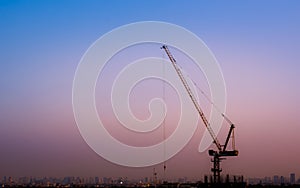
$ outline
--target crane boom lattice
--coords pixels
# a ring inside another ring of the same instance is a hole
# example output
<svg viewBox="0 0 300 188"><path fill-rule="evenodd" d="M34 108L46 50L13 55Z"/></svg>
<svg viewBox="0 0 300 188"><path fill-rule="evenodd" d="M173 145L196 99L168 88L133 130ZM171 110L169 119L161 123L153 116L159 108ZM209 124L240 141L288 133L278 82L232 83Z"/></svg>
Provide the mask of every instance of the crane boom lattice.
<svg viewBox="0 0 300 188"><path fill-rule="evenodd" d="M213 130L205 116L194 95L188 84L181 71L178 67L176 63L176 61L170 52L167 46L166 47L165 45L161 47L164 49L168 56L172 64L178 75L186 90L194 105L200 116L202 120L213 140L213 141L219 150L221 150L221 145L216 136Z"/></svg>
<svg viewBox="0 0 300 188"><path fill-rule="evenodd" d="M233 123L222 113L221 114L224 118L230 125L229 133L228 134L224 145L221 145L217 137L209 123L202 110L192 91L176 62L175 58L174 58L166 45L164 45L160 48L164 49L170 60L185 89L187 92L193 104L200 116L204 124L207 129L213 140L213 142L216 146L218 150L219 151L209 150L209 155L214 157L211 161L213 162L213 168L211 169L212 173L213 171L214 183L219 183L220 181L220 172L223 170L220 168L220 164L221 160L226 159L223 157L230 156L237 156L239 151L235 150L234 133L234 129L235 127ZM227 148L230 138L232 139L232 144L233 150L227 150Z"/></svg>

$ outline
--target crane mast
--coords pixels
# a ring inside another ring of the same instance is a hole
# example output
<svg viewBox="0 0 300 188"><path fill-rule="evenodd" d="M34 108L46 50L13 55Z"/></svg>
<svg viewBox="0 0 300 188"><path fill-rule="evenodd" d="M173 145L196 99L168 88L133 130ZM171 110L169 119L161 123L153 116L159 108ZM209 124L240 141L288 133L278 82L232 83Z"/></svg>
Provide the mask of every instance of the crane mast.
<svg viewBox="0 0 300 188"><path fill-rule="evenodd" d="M230 124L230 129L228 134L224 145L221 145L217 137L209 123L202 110L187 82L182 73L179 67L177 66L175 58L174 58L166 45L164 45L160 48L164 49L170 60L174 68L189 96L193 104L200 116L204 124L213 140L213 142L216 146L218 150L219 151L209 150L209 155L214 157L213 158L212 160L213 164L213 168L210 170L213 172L214 178L214 183L219 183L220 181L220 172L223 170L220 168L220 164L221 160L225 159L224 156L237 156L239 151L235 150L234 135L234 129L235 127L233 123L223 114L222 115L226 121ZM227 148L230 138L232 138L232 144L233 150L228 151Z"/></svg>

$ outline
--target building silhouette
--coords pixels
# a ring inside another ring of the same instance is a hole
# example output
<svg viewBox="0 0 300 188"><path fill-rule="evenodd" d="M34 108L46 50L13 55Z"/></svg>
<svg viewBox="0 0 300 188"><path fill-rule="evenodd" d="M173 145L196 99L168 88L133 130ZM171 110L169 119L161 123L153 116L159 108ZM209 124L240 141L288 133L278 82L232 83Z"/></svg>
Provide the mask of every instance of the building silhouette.
<svg viewBox="0 0 300 188"><path fill-rule="evenodd" d="M290 184L292 184L292 185L296 183L295 173L291 173L290 176Z"/></svg>
<svg viewBox="0 0 300 188"><path fill-rule="evenodd" d="M277 176L276 174L273 178L273 184L275 185L279 185L280 183L278 174Z"/></svg>

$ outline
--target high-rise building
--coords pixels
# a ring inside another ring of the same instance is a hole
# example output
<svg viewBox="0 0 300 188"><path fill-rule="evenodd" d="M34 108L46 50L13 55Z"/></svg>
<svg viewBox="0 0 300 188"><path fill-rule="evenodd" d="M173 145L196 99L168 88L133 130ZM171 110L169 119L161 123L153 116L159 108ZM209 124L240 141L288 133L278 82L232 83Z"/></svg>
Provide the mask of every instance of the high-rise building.
<svg viewBox="0 0 300 188"><path fill-rule="evenodd" d="M272 183L271 178L272 177L265 177L262 182L263 184L268 185Z"/></svg>
<svg viewBox="0 0 300 188"><path fill-rule="evenodd" d="M290 184L295 184L296 182L295 173L291 173L290 176Z"/></svg>
<svg viewBox="0 0 300 188"><path fill-rule="evenodd" d="M99 184L100 182L100 181L99 177L95 177L95 184Z"/></svg>
<svg viewBox="0 0 300 188"><path fill-rule="evenodd" d="M282 175L280 178L280 184L283 185L285 184L284 177Z"/></svg>
<svg viewBox="0 0 300 188"><path fill-rule="evenodd" d="M278 174L277 176L276 174L273 178L273 184L275 185L279 185L280 183Z"/></svg>

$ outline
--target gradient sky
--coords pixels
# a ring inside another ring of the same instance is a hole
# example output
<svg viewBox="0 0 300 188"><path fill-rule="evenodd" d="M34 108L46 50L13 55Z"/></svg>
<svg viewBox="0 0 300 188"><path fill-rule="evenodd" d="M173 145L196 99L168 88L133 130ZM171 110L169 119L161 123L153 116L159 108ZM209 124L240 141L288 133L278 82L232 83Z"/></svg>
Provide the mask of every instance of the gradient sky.
<svg viewBox="0 0 300 188"><path fill-rule="evenodd" d="M1 0L0 5L0 130L0 176L87 176L126 177L137 178L152 175L153 167L143 168L135 168L121 167L106 161L89 148L80 135L75 122L72 109L72 83L76 68L81 58L90 45L102 35L117 27L137 21L164 21L182 26L199 36L214 53L222 69L227 87L227 113L236 126L236 144L241 153L238 158L225 160L222 164L225 173L242 174L248 177L260 177L278 175L288 176L292 171L300 178L300 162L299 158L300 128L299 124L300 90L299 80L300 70L299 56L300 42L300 3L296 1L232 1L228 2L218 1L185 1L181 3L169 1L15 1ZM166 178L184 177L197 178L209 173L211 164L207 152L197 153L197 147L204 129L200 127L186 147L177 155L167 162ZM156 94L140 95L136 90L137 101L151 98ZM161 83L153 81L148 84L159 90ZM160 177L162 177L162 165L155 165ZM132 107L138 109L138 105L147 105L147 103L135 103ZM106 69L113 72L119 69L112 66ZM146 81L138 87L147 87ZM107 122L114 121L114 118L108 118ZM99 97L98 103L106 99ZM176 121L176 117L169 122Z"/></svg>

